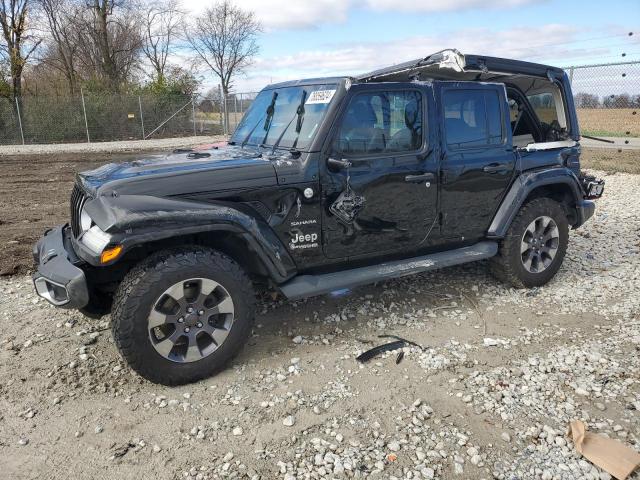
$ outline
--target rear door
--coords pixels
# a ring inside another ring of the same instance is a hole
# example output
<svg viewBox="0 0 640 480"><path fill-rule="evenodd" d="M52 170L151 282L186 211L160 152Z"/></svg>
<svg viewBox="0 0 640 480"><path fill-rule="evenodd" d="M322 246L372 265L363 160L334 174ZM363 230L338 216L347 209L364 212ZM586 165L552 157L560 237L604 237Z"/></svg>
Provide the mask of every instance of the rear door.
<svg viewBox="0 0 640 480"><path fill-rule="evenodd" d="M391 253L410 253L425 241L437 217L437 162L429 146L427 119L429 104L428 88L422 85L386 83L355 85L351 88L330 137L330 144L322 158L321 179L323 194L323 249L328 258L376 256Z"/></svg>
<svg viewBox="0 0 640 480"><path fill-rule="evenodd" d="M436 82L436 96L438 100L442 144L441 163L441 190L442 236L448 240L468 241L484 237L494 215L514 175L516 155L512 147L505 87L501 84L482 84L474 82Z"/></svg>

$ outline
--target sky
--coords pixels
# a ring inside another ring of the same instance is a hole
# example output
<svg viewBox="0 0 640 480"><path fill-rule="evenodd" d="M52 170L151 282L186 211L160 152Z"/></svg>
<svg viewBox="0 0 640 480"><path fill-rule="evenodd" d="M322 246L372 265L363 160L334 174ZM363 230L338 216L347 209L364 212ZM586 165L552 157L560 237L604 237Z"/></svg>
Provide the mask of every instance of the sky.
<svg viewBox="0 0 640 480"><path fill-rule="evenodd" d="M300 78L339 75L354 75L397 63L422 57L446 48L456 48L463 53L501 56L560 66L607 63L640 59L640 0L316 0L236 0L235 5L254 12L264 28L259 38L260 52L253 65L234 81L234 92L258 91L269 83ZM215 0L189 0L186 7L196 14ZM202 71L205 90L218 83L212 75Z"/></svg>

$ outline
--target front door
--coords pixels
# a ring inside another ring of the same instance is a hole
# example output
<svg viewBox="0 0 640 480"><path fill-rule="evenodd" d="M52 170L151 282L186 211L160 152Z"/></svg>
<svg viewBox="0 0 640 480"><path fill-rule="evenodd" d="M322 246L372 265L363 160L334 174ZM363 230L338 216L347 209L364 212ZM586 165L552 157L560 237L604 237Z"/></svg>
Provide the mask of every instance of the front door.
<svg viewBox="0 0 640 480"><path fill-rule="evenodd" d="M440 103L442 137L441 188L442 235L444 239L463 241L477 240L484 236L505 193L513 178L516 157L511 144L511 131L504 86L497 84L458 83L436 82L436 90Z"/></svg>
<svg viewBox="0 0 640 480"><path fill-rule="evenodd" d="M426 126L428 99L425 87L402 84L360 85L352 87L331 139L331 146L325 156L321 179L324 199L323 212L323 246L325 254L331 258L339 258L382 255L389 253L410 253L425 241L435 222L437 213L437 164L430 148Z"/></svg>

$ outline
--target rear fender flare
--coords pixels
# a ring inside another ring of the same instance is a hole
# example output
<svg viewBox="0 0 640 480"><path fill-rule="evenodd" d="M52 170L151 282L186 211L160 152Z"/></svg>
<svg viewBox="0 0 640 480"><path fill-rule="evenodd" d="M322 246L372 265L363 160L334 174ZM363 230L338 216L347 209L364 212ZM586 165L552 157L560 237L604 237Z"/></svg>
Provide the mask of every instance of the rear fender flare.
<svg viewBox="0 0 640 480"><path fill-rule="evenodd" d="M513 220L530 193L537 188L544 186L563 184L569 187L574 199L576 205L582 204L583 193L581 185L575 174L570 170L566 168L552 168L548 169L528 172L524 172L517 177L505 196L491 223L487 233L487 238L496 239L504 238Z"/></svg>
<svg viewBox="0 0 640 480"><path fill-rule="evenodd" d="M85 208L92 220L104 231L112 235L112 242L123 245L125 253L137 246L181 236L211 232L226 232L237 235L247 242L256 253L272 279L277 283L281 283L295 275L296 265L283 244L268 223L245 205L224 202L208 203L196 202L187 200L133 195L125 195L117 197L99 197L86 203ZM86 259L91 263L96 264L90 259Z"/></svg>

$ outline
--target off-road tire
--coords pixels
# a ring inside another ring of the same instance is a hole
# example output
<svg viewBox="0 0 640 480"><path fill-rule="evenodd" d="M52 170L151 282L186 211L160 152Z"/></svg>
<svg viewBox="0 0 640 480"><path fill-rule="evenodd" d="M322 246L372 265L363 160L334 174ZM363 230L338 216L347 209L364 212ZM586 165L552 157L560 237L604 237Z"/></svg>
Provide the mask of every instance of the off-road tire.
<svg viewBox="0 0 640 480"><path fill-rule="evenodd" d="M536 198L523 205L510 226L504 239L500 242L498 254L490 260L491 273L498 279L517 288L528 288L537 287L545 284L553 278L561 266L568 246L568 235L569 227L567 217L562 205L550 198ZM559 237L559 242L555 256L549 266L541 272L535 273L529 271L525 268L521 256L521 243L525 230L534 220L543 216L550 217L558 227Z"/></svg>
<svg viewBox="0 0 640 480"><path fill-rule="evenodd" d="M115 293L112 314L112 332L116 345L129 366L143 377L152 382L170 386L194 382L216 374L239 352L251 332L254 316L255 296L250 279L239 265L227 255L214 250L194 246L167 250L156 253L144 260L128 272ZM214 352L198 361L187 363L177 363L165 358L156 351L150 339L147 321L151 308L165 289L176 282L195 277L209 278L225 287L233 301L235 310L233 324L226 339Z"/></svg>

